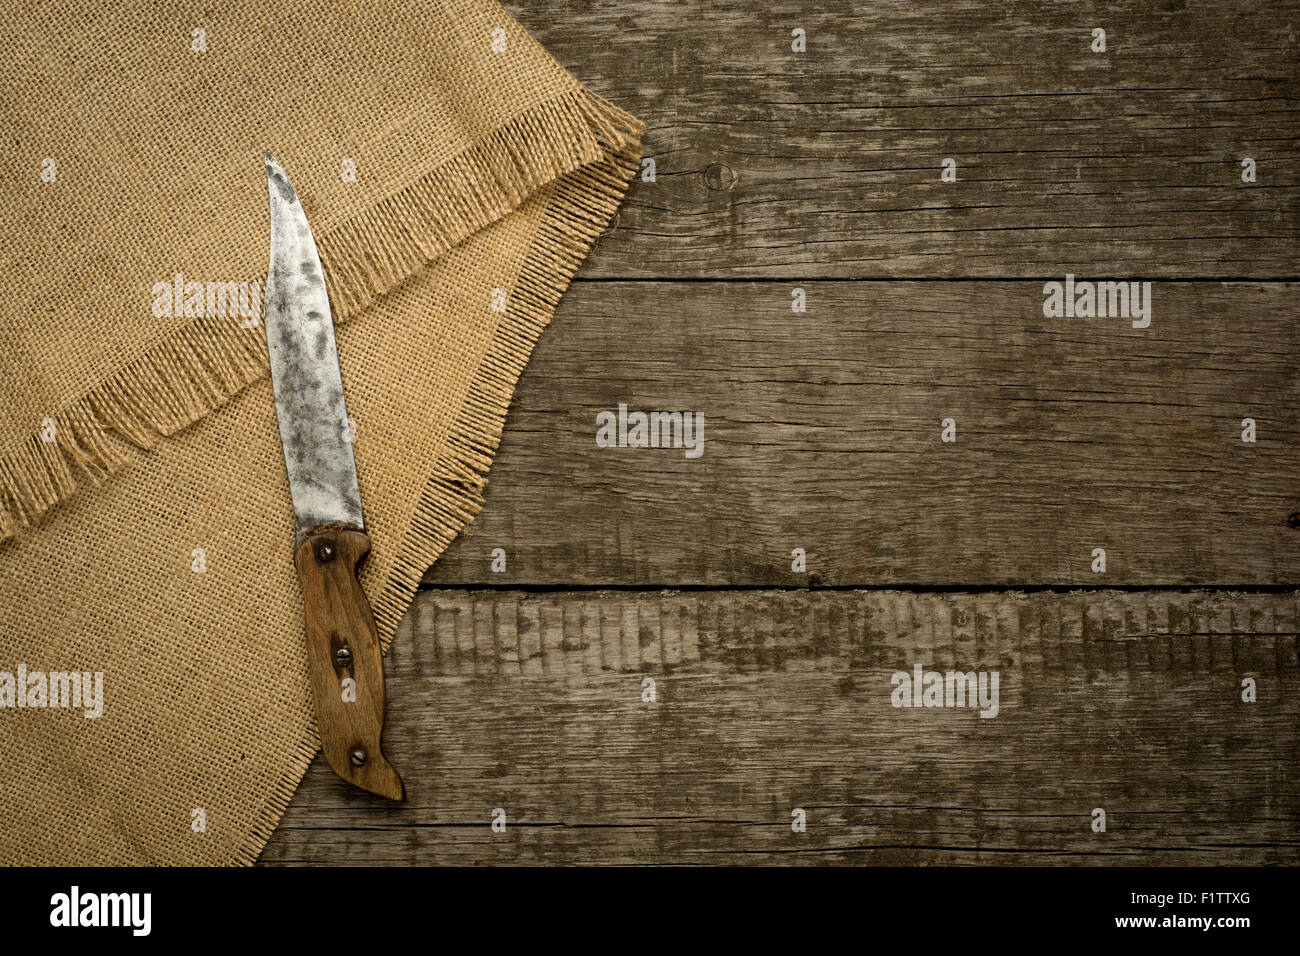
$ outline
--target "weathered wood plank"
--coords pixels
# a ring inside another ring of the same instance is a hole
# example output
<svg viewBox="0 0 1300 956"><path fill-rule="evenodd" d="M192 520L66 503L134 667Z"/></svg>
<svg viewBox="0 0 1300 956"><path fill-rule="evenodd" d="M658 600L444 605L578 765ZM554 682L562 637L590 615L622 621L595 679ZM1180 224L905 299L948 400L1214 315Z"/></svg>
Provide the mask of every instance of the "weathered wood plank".
<svg viewBox="0 0 1300 956"><path fill-rule="evenodd" d="M1126 319L1045 319L1042 282L809 283L806 314L792 314L790 286L779 283L586 283L571 289L520 382L488 486L487 506L425 579L445 585L649 586L696 585L1262 585L1300 581L1300 528L1289 527L1300 469L1295 284L1155 283L1150 328L1137 329ZM597 448L596 416L623 403L640 410L694 411L705 415L703 455L690 460L681 449ZM956 420L956 443L940 441L944 418ZM1256 419L1257 443L1242 442L1244 418ZM807 552L807 573L792 572L794 548ZM1092 571L1095 547L1107 551L1106 573ZM506 551L505 573L490 570L495 548Z"/></svg>
<svg viewBox="0 0 1300 956"><path fill-rule="evenodd" d="M599 243L585 277L1042 277L1064 273L1177 277L1293 277L1300 273L1300 34L1300 4L1290 0L1220 6L1127 0L1106 4L921 0L905 3L835 3L812 8L801 0L754 5L571 1L507 6L571 71L647 122L646 151L656 162L656 181L635 183L613 235ZM958 163L956 183L940 182L940 163L948 156ZM807 53L791 52L792 29L806 30ZM1107 30L1106 53L1090 52L1095 27ZM1241 160L1257 161L1257 182L1243 184Z"/></svg>
<svg viewBox="0 0 1300 956"><path fill-rule="evenodd" d="M582 278L790 278L809 291L809 312L789 312L791 283L578 283L521 382L481 518L438 564L429 581L477 585L746 585L1284 584L1298 579L1297 439L1293 284L1157 283L1152 327L1042 319L1041 279L1079 277L1293 277L1300 273L1300 85L1295 0L1215 9L1177 3L984 3L692 5L566 1L509 8L579 77L646 120L657 182L638 182ZM1298 863L1296 595L1199 593L583 592L429 591L419 597L390 654L389 750L408 775L410 804L398 809L344 788L318 760L265 853L263 863ZM640 410L693 410L706 414L706 453L596 448L595 414L624 402ZM890 707L890 674L913 666L999 670L1000 713ZM1037 277L1036 283L814 282L838 277ZM940 418L957 419L958 443L939 442ZM1259 680L1259 703L1241 702L1242 677ZM1240 442L1243 417L1259 421L1259 443ZM794 547L808 549L808 574L789 571ZM1087 51L1096 26L1108 30L1106 54ZM940 182L940 159L957 159L957 182ZM792 28L807 30L808 53L790 52ZM1107 548L1107 573L1091 572L1092 547ZM790 831L792 808L808 811L808 833ZM1258 183L1241 182L1242 157L1257 160ZM508 811L506 833L489 830L493 807ZM1095 806L1107 808L1108 832L1091 831ZM507 551L507 571L489 570L496 547ZM643 678L656 680L657 701L642 702Z"/></svg>
<svg viewBox="0 0 1300 956"><path fill-rule="evenodd" d="M405 773L409 802L400 808L343 785L318 759L263 854L262 863L766 863L1293 864L1300 862L1295 822L1300 805L1296 594L1074 592L1023 594L792 591L565 593L424 591L390 650L387 749ZM915 667L999 672L999 714L986 720L970 708L894 708L891 675ZM1242 702L1242 679L1257 681L1258 702ZM791 831L793 809L807 811L807 833ZM489 829L495 808L506 810L505 833ZM1093 810L1106 809L1106 833L1092 831ZM642 700L647 676L655 681L655 702Z"/></svg>

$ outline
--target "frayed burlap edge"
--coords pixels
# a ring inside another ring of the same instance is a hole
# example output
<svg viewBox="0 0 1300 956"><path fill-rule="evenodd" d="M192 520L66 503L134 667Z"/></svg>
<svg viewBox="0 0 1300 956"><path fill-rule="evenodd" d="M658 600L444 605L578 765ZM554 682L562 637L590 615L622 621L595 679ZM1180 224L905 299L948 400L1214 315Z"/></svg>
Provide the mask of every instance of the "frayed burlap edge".
<svg viewBox="0 0 1300 956"><path fill-rule="evenodd" d="M498 330L471 383L443 450L434 463L386 582L371 602L385 652L426 570L481 509L487 474L501 437L513 391L536 343L587 252L616 211L641 160L641 123L589 92L577 101L597 136L598 154L568 170L557 164L554 191L533 238ZM320 748L314 720L306 738L295 743L292 763L235 854L235 864L254 865L291 800L304 773ZM429 258L423 252L439 247L413 240L400 254L420 253L417 259L388 258L389 272L370 271L380 260L370 259L359 274L393 283L402 280L400 261L415 269ZM426 220L402 217L396 204L365 228L384 222L397 235L412 237ZM559 154L561 164L585 155L568 143ZM516 206L528 193L517 190ZM432 198L425 182L416 186ZM531 172L520 163L521 177ZM359 255L353 262L361 264L368 261ZM509 165L496 165L493 175Z"/></svg>
<svg viewBox="0 0 1300 956"><path fill-rule="evenodd" d="M322 236L319 244L336 322L343 322L428 262L513 209L535 190L583 167L595 170L612 157L639 159L640 124L629 115L579 85L572 90L526 110L465 151L421 177L395 195ZM88 481L98 483L133 460L140 451L200 419L268 371L264 333L260 326L248 329L229 319L204 317L185 325L77 400L33 427L33 434L0 456L0 543L17 534ZM545 301L541 286L562 286L556 270L569 249L580 260L586 229L578 213L569 221L551 226L551 266L531 279L537 304ZM567 200L589 216L609 218L632 173L614 190L614 174L589 173L584 192ZM480 471L486 468L481 450L449 460ZM510 355L496 355L504 373L516 362ZM468 454L473 443L466 432L459 439ZM500 388L483 384L485 400ZM491 412L482 412L481 422L492 422Z"/></svg>
<svg viewBox="0 0 1300 956"><path fill-rule="evenodd" d="M470 384L469 391L421 498L383 590L374 600L373 609L385 649L427 568L481 508L488 470L500 440L513 391L535 345L588 250L614 214L641 159L639 132L612 147L606 158L559 179L510 296L507 311L487 353Z"/></svg>

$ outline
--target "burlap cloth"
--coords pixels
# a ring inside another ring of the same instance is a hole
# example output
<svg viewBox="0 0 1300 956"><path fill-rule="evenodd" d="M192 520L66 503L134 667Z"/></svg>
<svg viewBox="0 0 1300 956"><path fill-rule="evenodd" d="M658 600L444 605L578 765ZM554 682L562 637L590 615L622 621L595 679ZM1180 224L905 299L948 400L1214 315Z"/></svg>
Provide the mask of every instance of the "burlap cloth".
<svg viewBox="0 0 1300 956"><path fill-rule="evenodd" d="M638 123L578 84L492 0L278 0L217 5L4 2L0 89L4 166L0 198L0 670L104 672L104 715L95 720L72 708L0 708L0 862L11 864L222 864L254 861L317 749L304 645L301 591L292 566L292 514L267 372L264 330L233 316L155 314L156 282L265 282L270 239L263 151L277 155L298 191L317 238L332 299L364 508L375 548L362 577L386 645L425 570L475 513L515 382L570 277L618 204L640 158Z"/></svg>

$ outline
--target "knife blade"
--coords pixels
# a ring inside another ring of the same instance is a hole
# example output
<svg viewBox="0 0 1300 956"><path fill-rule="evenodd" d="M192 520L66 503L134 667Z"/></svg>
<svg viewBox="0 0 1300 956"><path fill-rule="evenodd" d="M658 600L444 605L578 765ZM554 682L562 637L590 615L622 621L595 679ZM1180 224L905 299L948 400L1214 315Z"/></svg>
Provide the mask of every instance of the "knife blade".
<svg viewBox="0 0 1300 956"><path fill-rule="evenodd" d="M326 759L338 776L368 791L399 801L405 797L401 778L381 752L385 700L382 658L372 611L355 571L372 547L365 529L327 288L315 242L300 201L279 163L268 152L265 157L271 222L270 257L263 311L275 404L295 520L294 557L304 596L307 641L317 725Z"/></svg>

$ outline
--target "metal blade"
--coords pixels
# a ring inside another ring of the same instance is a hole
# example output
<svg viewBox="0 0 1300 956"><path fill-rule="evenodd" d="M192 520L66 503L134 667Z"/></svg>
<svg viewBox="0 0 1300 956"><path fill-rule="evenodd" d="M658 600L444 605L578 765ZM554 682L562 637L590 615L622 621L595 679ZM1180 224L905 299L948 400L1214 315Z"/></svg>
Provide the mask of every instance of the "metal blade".
<svg viewBox="0 0 1300 956"><path fill-rule="evenodd" d="M266 156L271 224L270 255L264 315L276 409L298 534L324 524L362 529L363 518L330 307L320 259L302 205L279 164L268 152Z"/></svg>

